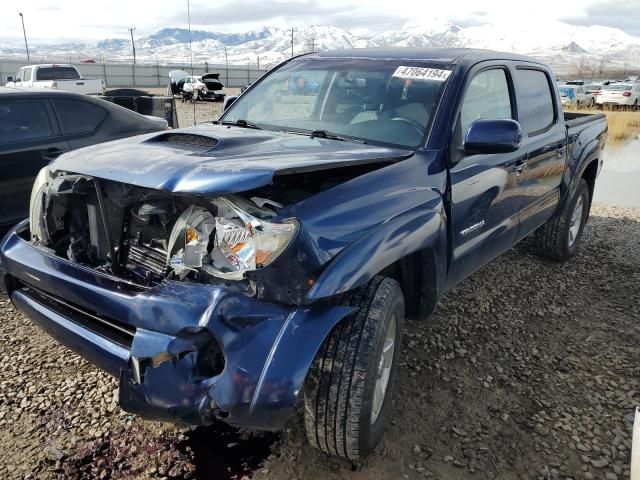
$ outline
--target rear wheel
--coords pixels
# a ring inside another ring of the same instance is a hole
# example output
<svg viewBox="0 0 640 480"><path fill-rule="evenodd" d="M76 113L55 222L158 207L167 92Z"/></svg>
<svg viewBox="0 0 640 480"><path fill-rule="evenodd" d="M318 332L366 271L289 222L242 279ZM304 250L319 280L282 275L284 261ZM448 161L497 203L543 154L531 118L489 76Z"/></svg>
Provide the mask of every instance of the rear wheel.
<svg viewBox="0 0 640 480"><path fill-rule="evenodd" d="M333 329L323 344L313 364L304 387L305 427L309 443L328 454L342 457L353 461L363 458L371 452L379 442L388 423L391 413L391 398L398 362L404 317L404 298L398 282L387 277L377 276L366 286L343 295L340 304L359 308L357 312L345 319Z"/></svg>
<svg viewBox="0 0 640 480"><path fill-rule="evenodd" d="M590 205L590 194L588 184L583 178L580 182L571 200L566 203L563 210L549 220L535 232L535 241L538 252L542 255L556 260L563 261L572 257L577 253L585 223L588 217Z"/></svg>

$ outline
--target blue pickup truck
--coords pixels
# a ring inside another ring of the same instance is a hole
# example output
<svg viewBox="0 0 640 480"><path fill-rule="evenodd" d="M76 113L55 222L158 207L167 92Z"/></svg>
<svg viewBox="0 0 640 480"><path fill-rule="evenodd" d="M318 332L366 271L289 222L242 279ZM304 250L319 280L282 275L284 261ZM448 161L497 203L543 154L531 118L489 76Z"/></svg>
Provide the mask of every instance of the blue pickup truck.
<svg viewBox="0 0 640 480"><path fill-rule="evenodd" d="M553 74L548 67L531 58L486 50L421 49L358 49L305 55L283 62L235 99L229 98L219 121L111 142L63 154L39 173L31 194L30 217L9 232L0 245L7 290L14 305L49 334L118 378L121 408L148 418L201 425L221 420L245 428L273 430L281 427L300 401L310 444L330 454L356 461L374 450L391 415L391 392L397 372L404 318L424 319L432 312L443 293L530 234L542 255L562 262L576 254L588 216L607 126L603 115L563 113Z"/></svg>

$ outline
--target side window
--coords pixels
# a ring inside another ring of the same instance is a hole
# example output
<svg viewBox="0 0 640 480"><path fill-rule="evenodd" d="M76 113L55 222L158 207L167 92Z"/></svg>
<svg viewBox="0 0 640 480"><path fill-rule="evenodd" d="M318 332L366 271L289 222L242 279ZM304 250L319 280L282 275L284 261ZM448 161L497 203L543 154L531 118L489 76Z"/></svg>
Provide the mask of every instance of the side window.
<svg viewBox="0 0 640 480"><path fill-rule="evenodd" d="M106 110L92 103L73 99L54 99L53 102L59 118L63 134L67 135L90 132L94 131L105 118L108 115Z"/></svg>
<svg viewBox="0 0 640 480"><path fill-rule="evenodd" d="M44 100L17 100L15 101L0 101L0 143L4 143L28 140L33 140L45 138L53 136L53 132Z"/></svg>
<svg viewBox="0 0 640 480"><path fill-rule="evenodd" d="M24 73L24 69L19 69L15 77L14 82L22 82L23 80Z"/></svg>
<svg viewBox="0 0 640 480"><path fill-rule="evenodd" d="M505 70L499 68L483 71L476 75L471 81L466 92L461 109L460 118L459 129L461 144L467 131L472 122L478 119L512 119L512 108L510 94Z"/></svg>
<svg viewBox="0 0 640 480"><path fill-rule="evenodd" d="M551 86L546 73L540 70L530 69L518 69L516 72L516 78L519 118L524 131L530 134L546 130L553 124L555 117L553 96Z"/></svg>
<svg viewBox="0 0 640 480"><path fill-rule="evenodd" d="M32 70L31 68L26 68L24 71L24 76L23 81L27 82L31 80L31 76Z"/></svg>

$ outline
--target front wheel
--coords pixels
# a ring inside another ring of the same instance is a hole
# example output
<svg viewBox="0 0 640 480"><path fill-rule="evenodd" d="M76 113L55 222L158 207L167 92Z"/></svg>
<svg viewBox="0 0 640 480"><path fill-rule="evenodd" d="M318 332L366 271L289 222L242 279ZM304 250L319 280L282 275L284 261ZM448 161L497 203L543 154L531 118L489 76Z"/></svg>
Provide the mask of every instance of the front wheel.
<svg viewBox="0 0 640 480"><path fill-rule="evenodd" d="M328 454L342 457L354 461L366 457L378 444L389 421L391 413L391 396L397 369L405 310L404 299L400 286L396 281L387 277L377 276L367 285L343 295L340 304L358 308L357 312L346 318L333 329L321 347L311 368L304 386L305 427L309 443Z"/></svg>
<svg viewBox="0 0 640 480"><path fill-rule="evenodd" d="M588 185L584 179L580 179L578 186L571 200L566 203L561 211L550 219L535 232L535 241L538 252L543 256L560 261L566 261L577 253L586 221L588 217L590 206L590 193Z"/></svg>

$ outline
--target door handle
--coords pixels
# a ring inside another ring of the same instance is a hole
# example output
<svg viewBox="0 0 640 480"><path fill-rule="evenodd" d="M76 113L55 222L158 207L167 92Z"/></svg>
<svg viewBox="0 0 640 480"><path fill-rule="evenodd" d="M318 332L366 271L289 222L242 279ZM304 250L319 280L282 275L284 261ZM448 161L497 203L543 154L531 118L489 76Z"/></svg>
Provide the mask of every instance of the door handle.
<svg viewBox="0 0 640 480"><path fill-rule="evenodd" d="M516 174L516 176L520 176L522 173L527 163L526 157L521 157L523 158L518 159L513 166L513 170Z"/></svg>
<svg viewBox="0 0 640 480"><path fill-rule="evenodd" d="M566 146L562 146L558 148L557 147L556 152L557 156L561 158L564 156L566 150Z"/></svg>

